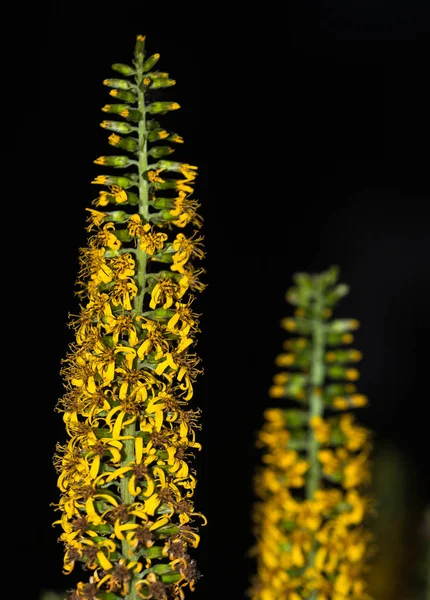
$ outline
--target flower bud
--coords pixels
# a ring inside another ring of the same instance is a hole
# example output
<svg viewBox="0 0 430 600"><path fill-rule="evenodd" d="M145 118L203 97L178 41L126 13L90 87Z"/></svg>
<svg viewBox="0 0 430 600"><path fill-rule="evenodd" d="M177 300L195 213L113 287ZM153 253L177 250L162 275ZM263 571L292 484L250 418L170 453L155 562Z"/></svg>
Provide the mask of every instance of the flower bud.
<svg viewBox="0 0 430 600"><path fill-rule="evenodd" d="M175 85L176 84L176 80L172 79L160 78L153 78L152 76L152 82L149 87L151 88L149 89L157 89L170 87Z"/></svg>
<svg viewBox="0 0 430 600"><path fill-rule="evenodd" d="M170 138L169 137L169 132L163 129L159 128L151 130L147 133L147 137L148 141L156 141L166 139Z"/></svg>
<svg viewBox="0 0 430 600"><path fill-rule="evenodd" d="M310 341L306 338L302 337L297 337L299 338L294 338L288 339L283 342L283 347L285 350L300 351L302 350L309 345Z"/></svg>
<svg viewBox="0 0 430 600"><path fill-rule="evenodd" d="M114 63L111 67L113 70L118 72L123 75L128 76L136 74L136 73L135 69L128 65L120 63Z"/></svg>
<svg viewBox="0 0 430 600"><path fill-rule="evenodd" d="M357 369L351 368L345 368L339 365L335 365L327 368L327 375L333 379L346 379L352 381L359 379L359 373Z"/></svg>
<svg viewBox="0 0 430 600"><path fill-rule="evenodd" d="M136 139L129 137L124 138L119 136L115 134L111 134L108 139L109 144L116 147L122 148L126 150L131 152L135 152L138 147L138 143Z"/></svg>
<svg viewBox="0 0 430 600"><path fill-rule="evenodd" d="M127 104L108 104L104 106L100 109L104 112L116 114L120 114L123 110L128 110L129 108Z"/></svg>
<svg viewBox="0 0 430 600"><path fill-rule="evenodd" d="M111 211L105 213L105 221L110 222L124 222L128 219L129 215L127 212L123 211Z"/></svg>
<svg viewBox="0 0 430 600"><path fill-rule="evenodd" d="M141 119L142 115L142 114L139 110L130 108L127 106L118 114L123 117L128 121L132 121L137 122Z"/></svg>
<svg viewBox="0 0 430 600"><path fill-rule="evenodd" d="M131 235L129 233L127 229L118 229L115 231L115 235L120 241L124 242L128 242L132 240L133 239Z"/></svg>
<svg viewBox="0 0 430 600"><path fill-rule="evenodd" d="M175 133L171 133L167 139L169 141L177 143L183 143L184 141L182 137Z"/></svg>
<svg viewBox="0 0 430 600"><path fill-rule="evenodd" d="M144 53L144 48L146 36L141 35L139 34L136 38L135 51L136 55L141 55L137 58L140 58Z"/></svg>
<svg viewBox="0 0 430 600"><path fill-rule="evenodd" d="M127 177L121 176L99 175L90 183L95 184L106 185L110 186L111 185L116 185L125 189L127 189L132 186L138 186L137 182Z"/></svg>
<svg viewBox="0 0 430 600"><path fill-rule="evenodd" d="M135 87L130 81L126 80L119 79L113 78L108 78L103 81L103 84L107 86L108 87L116 88L117 89L128 90L132 89Z"/></svg>
<svg viewBox="0 0 430 600"><path fill-rule="evenodd" d="M124 168L129 166L134 163L128 156L101 156L94 161L95 164L109 166L116 168Z"/></svg>
<svg viewBox="0 0 430 600"><path fill-rule="evenodd" d="M161 114L165 113L169 111L180 109L180 106L177 102L161 101L158 102L154 102L147 107L148 112L151 114Z"/></svg>
<svg viewBox="0 0 430 600"><path fill-rule="evenodd" d="M342 297L346 296L349 292L349 287L345 284L339 284L332 290L326 294L324 294L324 301L326 305L332 306L336 304Z"/></svg>
<svg viewBox="0 0 430 600"><path fill-rule="evenodd" d="M340 350L330 351L325 354L325 358L326 362L331 363L335 362L340 363L356 362L362 359L362 353L357 350L351 349L346 350Z"/></svg>
<svg viewBox="0 0 430 600"><path fill-rule="evenodd" d="M344 344L349 344L353 342L354 338L351 333L328 333L326 338L326 342L328 346L336 346Z"/></svg>
<svg viewBox="0 0 430 600"><path fill-rule="evenodd" d="M168 146L154 146L148 151L148 155L156 159L161 158L164 156L167 156L174 152L174 151L175 150Z"/></svg>
<svg viewBox="0 0 430 600"><path fill-rule="evenodd" d="M158 61L160 57L160 54L156 53L148 58L143 64L142 69L144 73L148 72Z"/></svg>
<svg viewBox="0 0 430 600"><path fill-rule="evenodd" d="M124 122L113 121L109 121L105 120L99 125L105 129L119 133L127 134L137 130L138 129L129 124Z"/></svg>
<svg viewBox="0 0 430 600"><path fill-rule="evenodd" d="M347 332L358 329L360 325L359 321L355 319L335 319L326 325L325 331L329 333L340 333Z"/></svg>
<svg viewBox="0 0 430 600"><path fill-rule="evenodd" d="M342 395L334 396L331 404L332 408L339 410L348 410L352 408L357 408L365 406L368 404L368 399L365 395L361 394L353 394L349 395Z"/></svg>
<svg viewBox="0 0 430 600"><path fill-rule="evenodd" d="M311 324L309 320L302 318L295 317L297 318L283 318L281 321L281 326L288 331L293 332L297 332L302 335L308 335L311 331Z"/></svg>
<svg viewBox="0 0 430 600"><path fill-rule="evenodd" d="M288 409L283 411L283 415L285 420L285 424L289 427L294 428L298 428L303 426L307 424L309 417L308 412L302 411L295 409Z"/></svg>
<svg viewBox="0 0 430 600"><path fill-rule="evenodd" d="M136 97L132 92L121 90L116 89L112 89L109 93L112 97L117 98L124 101L128 103L132 103L136 102Z"/></svg>

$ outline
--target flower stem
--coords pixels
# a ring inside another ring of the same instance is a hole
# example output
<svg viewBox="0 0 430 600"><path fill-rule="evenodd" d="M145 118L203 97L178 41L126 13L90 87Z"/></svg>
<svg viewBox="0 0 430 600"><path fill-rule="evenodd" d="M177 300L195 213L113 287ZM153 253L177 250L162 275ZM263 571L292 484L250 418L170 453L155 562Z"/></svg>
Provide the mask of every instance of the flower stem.
<svg viewBox="0 0 430 600"><path fill-rule="evenodd" d="M310 373L310 382L311 386L309 398L309 421L313 416L323 416L323 405L321 393L321 386L323 385L325 376L324 361L325 338L323 322L321 315L323 307L321 293L316 296L313 310L312 331L312 351ZM309 427L308 442L308 459L310 466L307 477L306 484L306 500L313 500L316 492L320 486L321 480L321 466L318 458L319 444L314 431L312 427ZM312 567L315 559L315 546L309 557L309 566ZM317 591L312 591L308 600L316 600L317 596Z"/></svg>
<svg viewBox="0 0 430 600"><path fill-rule="evenodd" d="M142 115L139 121L138 130L138 142L139 208L139 213L145 220L149 217L149 193L148 182L144 177L148 165L146 121L144 92L140 89L139 84L143 78L143 54L136 54L135 58L138 108ZM134 299L133 306L135 313L139 315L143 312L143 301L145 293L147 254L138 247L135 254L136 258L136 281L138 292ZM120 466L126 466L135 461L134 440L136 433L136 420L124 427L124 436L130 438L124 440L122 461ZM122 504L129 505L134 502L134 498L130 493L128 487L128 477L122 477L120 486ZM130 588L125 600L138 600L138 594L134 584L135 580L134 570L131 570L132 577L130 581ZM126 558L133 560L133 552L126 540L122 540L122 552Z"/></svg>
<svg viewBox="0 0 430 600"><path fill-rule="evenodd" d="M309 419L315 416L322 416L323 412L323 406L321 394L321 387L324 382L325 373L324 366L324 356L325 340L323 322L321 317L322 305L321 297L317 296L314 306L314 312L312 326L312 350L310 376L311 389L309 399ZM319 444L314 432L310 426L308 441L308 458L310 465L306 485L306 496L308 500L312 500L316 491L320 485L321 475L321 470L318 458Z"/></svg>

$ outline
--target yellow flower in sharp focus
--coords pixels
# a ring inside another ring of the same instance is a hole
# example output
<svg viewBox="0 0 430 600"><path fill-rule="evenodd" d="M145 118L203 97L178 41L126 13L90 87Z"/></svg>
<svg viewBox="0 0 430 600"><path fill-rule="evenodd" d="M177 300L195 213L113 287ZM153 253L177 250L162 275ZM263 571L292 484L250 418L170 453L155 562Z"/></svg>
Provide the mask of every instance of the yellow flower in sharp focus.
<svg viewBox="0 0 430 600"><path fill-rule="evenodd" d="M140 236L140 242L139 246L141 250L144 250L147 254L152 255L157 251L163 250L164 243L168 238L167 234L160 232L154 233L153 229L149 224L145 224L142 229Z"/></svg>
<svg viewBox="0 0 430 600"><path fill-rule="evenodd" d="M197 259L201 259L204 257L204 253L201 247L202 237L195 238L197 239L188 238L183 234L179 233L176 237L172 245L173 249L176 251L173 255L173 260L172 271L184 272L184 266L192 256L196 257Z"/></svg>

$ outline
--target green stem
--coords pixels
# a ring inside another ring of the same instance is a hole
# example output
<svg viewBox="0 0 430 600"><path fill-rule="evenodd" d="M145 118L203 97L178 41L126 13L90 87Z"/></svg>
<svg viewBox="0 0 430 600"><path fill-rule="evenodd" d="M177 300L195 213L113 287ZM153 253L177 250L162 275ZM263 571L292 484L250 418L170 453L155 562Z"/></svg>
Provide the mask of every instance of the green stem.
<svg viewBox="0 0 430 600"><path fill-rule="evenodd" d="M323 322L321 318L322 303L320 297L317 297L314 308L314 312L312 328L312 350L310 374L310 379L311 387L309 399L309 418L323 415L323 406L321 392L321 388L324 382L325 373L324 364L325 339ZM319 488L321 479L321 468L318 458L319 444L312 428L310 428L308 442L308 458L310 465L306 485L306 495L307 499L312 500L317 489Z"/></svg>
<svg viewBox="0 0 430 600"><path fill-rule="evenodd" d="M310 381L311 387L309 397L309 419L315 416L323 416L323 405L321 392L321 388L324 383L325 374L324 361L325 339L323 322L321 316L323 306L321 294L317 292L317 296L315 300L312 324L312 351L310 371ZM308 443L308 460L310 464L306 482L306 500L313 500L315 496L315 492L319 489L321 482L321 467L318 457L319 447L319 443L312 428L309 426ZM309 566L313 566L315 555L315 546L309 557ZM308 600L316 600L317 596L317 591L312 591Z"/></svg>
<svg viewBox="0 0 430 600"><path fill-rule="evenodd" d="M143 177L148 165L146 118L144 92L140 89L139 84L143 78L143 56L136 53L136 75L138 108L142 114L138 127L138 147L139 203L138 207L140 215L147 221L149 214L149 188L148 181ZM135 278L138 288L138 292L133 302L134 311L140 315L143 311L143 301L145 293L147 258L147 253L138 247L135 252L136 260L136 274ZM136 435L136 420L125 426L124 435L131 438L124 440L121 466L126 466L135 460L134 439ZM122 504L129 505L134 502L134 498L129 492L128 488L129 476L121 478L120 487ZM135 579L134 570L130 583L130 589L125 600L138 600L139 597L135 588ZM122 553L128 560L133 560L133 554L126 540L122 540Z"/></svg>

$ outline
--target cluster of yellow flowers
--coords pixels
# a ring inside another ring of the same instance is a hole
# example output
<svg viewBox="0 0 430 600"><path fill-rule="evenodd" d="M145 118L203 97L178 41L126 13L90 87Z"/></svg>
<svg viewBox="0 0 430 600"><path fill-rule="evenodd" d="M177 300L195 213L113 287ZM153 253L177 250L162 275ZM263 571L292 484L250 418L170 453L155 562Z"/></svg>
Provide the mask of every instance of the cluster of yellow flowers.
<svg viewBox="0 0 430 600"><path fill-rule="evenodd" d="M159 54L144 58L144 36L137 36L134 67L118 63L111 67L124 77L103 81L123 104L106 105L102 110L122 116L123 121L104 121L101 126L113 132L109 144L127 151L128 155L99 157L95 163L114 168L130 168L126 175L99 175L92 183L105 187L94 201L95 209L88 209L88 245L80 251L79 291L80 313L71 320L76 335L62 366L66 392L59 402L67 433L67 442L58 445L55 460L61 497L57 507L62 517L56 521L64 530L60 537L65 546L64 571L70 573L78 561L91 573L88 581L78 583L70 593L69 600L157 599L183 599L186 587L192 590L199 575L188 548L197 546L200 540L195 520L204 525L206 517L195 511L192 499L197 480L189 461L193 451L201 448L195 436L200 411L189 408L200 360L193 350L200 317L193 310L194 292L201 292L205 286L198 279L205 270L192 267L193 260L204 258L198 202L191 197L197 167L163 159L174 150L165 144L149 146L150 142L183 142L179 135L167 132L152 116L180 107L174 102L151 101L153 91L176 83L165 73L153 69ZM113 204L113 211L102 210ZM194 228L186 235L186 226Z"/></svg>
<svg viewBox="0 0 430 600"><path fill-rule="evenodd" d="M295 317L282 319L282 327L295 335L284 342L284 352L276 358L276 364L284 370L275 375L269 394L272 398L287 398L292 404L298 403L300 408L269 408L264 412L265 422L258 434L257 444L262 450L262 465L255 475L255 491L258 498L253 515L256 543L252 551L256 559L257 572L248 594L254 600L370 600L366 587L367 562L373 547L366 520L371 511L371 501L363 492L370 479L369 458L371 443L369 430L355 423L355 416L347 409L364 406L368 398L358 393L354 382L360 374L351 364L361 359L361 352L344 347L354 341L351 333L360 323L350 319L331 319L333 305L349 291L344 284L337 284L338 269L333 267L320 275L295 274L296 285L287 292L287 299L297 306Z"/></svg>

